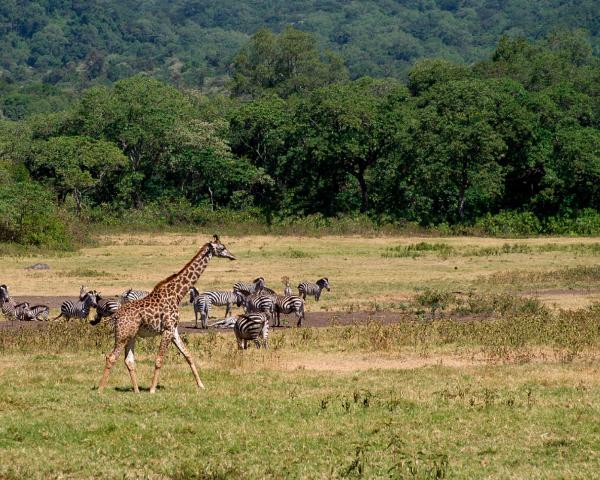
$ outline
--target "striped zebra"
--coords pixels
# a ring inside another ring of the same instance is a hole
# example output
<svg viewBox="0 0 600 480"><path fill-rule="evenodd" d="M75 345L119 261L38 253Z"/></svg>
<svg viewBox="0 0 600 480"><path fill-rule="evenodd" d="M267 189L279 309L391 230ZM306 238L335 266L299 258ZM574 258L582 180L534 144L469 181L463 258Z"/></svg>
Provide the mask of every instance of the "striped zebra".
<svg viewBox="0 0 600 480"><path fill-rule="evenodd" d="M264 289L265 281L263 277L258 277L250 283L236 282L233 286L233 292L240 292L250 294L256 293L258 289L259 290Z"/></svg>
<svg viewBox="0 0 600 480"><path fill-rule="evenodd" d="M139 300L146 297L150 292L146 291L138 290L134 290L130 288L130 289L124 292L120 296L120 303L123 304L134 301Z"/></svg>
<svg viewBox="0 0 600 480"><path fill-rule="evenodd" d="M192 287L190 290L190 297L189 301L193 306L195 317L195 324L194 328L198 328L198 316L200 315L201 328L205 329L209 327L207 327L207 321L209 313L210 301L204 294L200 294L196 288Z"/></svg>
<svg viewBox="0 0 600 480"><path fill-rule="evenodd" d="M260 348L261 344L260 339L262 336L262 342L265 349L268 348L268 339L269 321L268 316L264 313L249 313L238 316L234 325L234 331L239 349L246 349L248 340L253 340L257 348Z"/></svg>
<svg viewBox="0 0 600 480"><path fill-rule="evenodd" d="M254 294L248 295L243 298L243 302L245 309L246 313L262 312L268 314L272 318L275 306L275 300L276 296L271 295L267 295L260 293L256 293Z"/></svg>
<svg viewBox="0 0 600 480"><path fill-rule="evenodd" d="M0 309L4 315L9 320L28 320L39 319L40 316L47 321L49 309L46 305L36 305L32 308L28 302L17 304L15 300L10 297L7 285L0 285ZM45 319L43 313L45 310Z"/></svg>
<svg viewBox="0 0 600 480"><path fill-rule="evenodd" d="M208 312L212 306L226 306L225 318L230 316L232 306L234 305L241 306L241 300L240 293L236 292L224 291L206 291L201 293L209 299ZM194 286L190 290L190 295L193 290L196 296L200 294Z"/></svg>
<svg viewBox="0 0 600 480"><path fill-rule="evenodd" d="M327 278L320 278L316 283L302 282L298 285L299 296L305 300L307 295L310 296L314 296L316 301L319 301L320 296L323 289L330 291L329 283Z"/></svg>
<svg viewBox="0 0 600 480"><path fill-rule="evenodd" d="M281 326L280 319L280 314L288 314L295 313L298 319L297 323L297 327L301 326L304 319L304 300L298 296L292 295L285 295L283 296L277 295L274 308L275 315L274 326Z"/></svg>
<svg viewBox="0 0 600 480"><path fill-rule="evenodd" d="M96 291L90 291L85 294L82 300L75 301L67 300L62 303L60 309L61 313L52 320L56 320L64 316L68 320L74 318L87 319L90 312L90 308L96 305L100 297Z"/></svg>
<svg viewBox="0 0 600 480"><path fill-rule="evenodd" d="M49 317L49 307L46 305L35 305L32 307L28 307L26 311L24 311L24 319L27 320L47 321Z"/></svg>
<svg viewBox="0 0 600 480"><path fill-rule="evenodd" d="M103 319L101 318L110 317L120 308L121 304L117 299L109 299L99 298L97 301L95 306L96 312L94 319L90 321L90 325L97 325Z"/></svg>
<svg viewBox="0 0 600 480"><path fill-rule="evenodd" d="M292 291L289 277L287 276L282 277L282 279L284 285L284 289L283 294L287 296L292 295Z"/></svg>

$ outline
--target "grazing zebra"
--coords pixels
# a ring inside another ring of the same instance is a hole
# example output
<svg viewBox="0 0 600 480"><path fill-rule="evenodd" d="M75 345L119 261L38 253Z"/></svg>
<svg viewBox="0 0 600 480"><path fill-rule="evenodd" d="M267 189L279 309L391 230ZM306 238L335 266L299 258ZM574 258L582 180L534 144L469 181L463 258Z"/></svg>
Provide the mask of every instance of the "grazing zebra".
<svg viewBox="0 0 600 480"><path fill-rule="evenodd" d="M207 321L209 313L210 301L204 294L200 294L196 288L192 287L190 290L190 297L189 302L193 305L195 317L195 324L194 328L198 328L198 316L200 315L201 328L205 329L209 327L207 327Z"/></svg>
<svg viewBox="0 0 600 480"><path fill-rule="evenodd" d="M98 297L98 299L95 306L96 312L94 319L90 321L90 325L95 325L99 323L104 317L110 317L120 308L121 304L118 300L114 299L105 299Z"/></svg>
<svg viewBox="0 0 600 480"><path fill-rule="evenodd" d="M1 306L0 308L2 312L8 320L31 320L36 319L40 316L47 321L49 308L44 305L37 305L30 308L30 304L27 302L17 304L14 299L10 297L8 287L4 284L0 286L0 302ZM43 313L45 309L45 319Z"/></svg>
<svg viewBox="0 0 600 480"><path fill-rule="evenodd" d="M130 289L122 293L120 297L120 303L123 304L145 298L150 292L138 290L134 290L130 288Z"/></svg>
<svg viewBox="0 0 600 480"><path fill-rule="evenodd" d="M210 311L211 306L226 306L225 317L229 317L230 315L232 306L235 304L240 307L241 303L240 296L239 292L222 291L206 291L201 294L205 296L210 300L208 306L208 311ZM199 295L198 290L193 286L190 290L190 296L194 290L195 297ZM194 303L191 300L190 303Z"/></svg>
<svg viewBox="0 0 600 480"><path fill-rule="evenodd" d="M264 349L268 348L268 335L269 323L268 316L264 313L249 313L238 316L234 325L234 331L239 349L246 349L248 340L253 340L257 348L261 346L259 338L262 337Z"/></svg>
<svg viewBox="0 0 600 480"><path fill-rule="evenodd" d="M320 296L323 289L330 291L329 283L327 278L321 278L315 283L303 282L298 285L299 296L306 300L306 295L310 296L314 296L316 301L319 301Z"/></svg>
<svg viewBox="0 0 600 480"><path fill-rule="evenodd" d="M287 296L292 295L292 291L289 277L287 276L282 277L282 279L284 285L284 289L283 294Z"/></svg>
<svg viewBox="0 0 600 480"><path fill-rule="evenodd" d="M256 293L254 294L248 295L243 298L243 302L246 312L246 313L261 312L266 313L272 318L275 306L275 296L271 295L267 295L260 293Z"/></svg>
<svg viewBox="0 0 600 480"><path fill-rule="evenodd" d="M76 301L67 300L62 303L60 308L62 313L52 320L56 320L64 316L68 321L72 318L88 319L90 309L93 305L95 307L100 297L96 291L90 291L85 294L82 300Z"/></svg>
<svg viewBox="0 0 600 480"><path fill-rule="evenodd" d="M259 290L264 289L265 281L263 277L258 277L250 283L238 282L233 285L233 292L239 292L251 294L255 293Z"/></svg>
<svg viewBox="0 0 600 480"><path fill-rule="evenodd" d="M274 308L275 314L274 326L280 326L280 313L286 314L295 313L298 318L297 327L301 326L304 319L304 300L298 296L290 295L285 295L283 296L277 295Z"/></svg>

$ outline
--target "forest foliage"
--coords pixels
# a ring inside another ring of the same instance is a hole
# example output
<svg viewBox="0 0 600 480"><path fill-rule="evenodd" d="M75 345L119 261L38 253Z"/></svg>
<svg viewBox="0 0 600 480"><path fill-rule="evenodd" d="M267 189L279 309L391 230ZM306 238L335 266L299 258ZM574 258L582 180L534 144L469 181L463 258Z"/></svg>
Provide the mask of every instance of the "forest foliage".
<svg viewBox="0 0 600 480"><path fill-rule="evenodd" d="M406 78L353 76L340 57L321 48L315 36L288 26L280 34L261 29L233 56L231 78L225 93L207 93L178 87L143 73L83 90L72 104L56 112L31 114L18 121L5 119L0 122L0 240L42 245L69 244L78 225L135 223L204 225L227 218L276 225L299 221L322 225L339 218L355 218L372 226L385 224L436 226L445 233L469 227L489 234L600 233L600 62L587 33L580 30L554 32L534 42L521 37L503 37L488 58L468 66L445 59L422 59L408 70Z"/></svg>

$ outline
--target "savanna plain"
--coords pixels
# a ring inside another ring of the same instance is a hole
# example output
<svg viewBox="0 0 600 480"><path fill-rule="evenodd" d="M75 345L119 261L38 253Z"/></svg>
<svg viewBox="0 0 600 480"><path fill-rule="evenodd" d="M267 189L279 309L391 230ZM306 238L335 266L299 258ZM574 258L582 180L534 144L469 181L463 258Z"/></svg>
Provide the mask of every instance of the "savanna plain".
<svg viewBox="0 0 600 480"><path fill-rule="evenodd" d="M213 259L197 284L199 289L230 289L234 282L264 276L269 287L282 290L281 276L288 275L294 284L327 276L331 286L318 303L308 298L306 326L271 329L269 349L238 351L231 331L210 330L200 334L187 329L183 336L197 362L206 390L197 391L187 364L171 346L155 396L148 393L158 339L141 339L135 352L142 394L134 395L122 358L112 371L108 389L100 396L95 389L113 341L109 321L94 327L85 322L49 322L41 326L3 321L0 327L0 478L399 478L403 479L480 478L595 478L600 470L600 323L600 238L554 238L508 239L464 237L335 236L313 237L269 236L221 237L238 261ZM16 298L77 296L81 284L111 296L130 288L148 289L183 266L211 235L203 234L124 234L98 237L96 245L74 253L3 255L0 279ZM181 311L182 323L188 326L194 314L185 298ZM25 270L34 262L48 262L50 270ZM326 321L315 327L315 314Z"/></svg>

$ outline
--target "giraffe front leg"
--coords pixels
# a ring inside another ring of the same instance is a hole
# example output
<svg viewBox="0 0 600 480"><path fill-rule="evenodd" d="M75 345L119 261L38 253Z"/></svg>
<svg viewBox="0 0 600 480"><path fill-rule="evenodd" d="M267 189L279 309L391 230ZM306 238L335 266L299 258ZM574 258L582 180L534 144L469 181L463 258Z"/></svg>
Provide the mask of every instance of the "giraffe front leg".
<svg viewBox="0 0 600 480"><path fill-rule="evenodd" d="M172 340L175 345L185 358L191 369L198 387L203 389L205 388L200 378L196 367L192 357L190 353L179 335L177 327L175 328L173 334Z"/></svg>
<svg viewBox="0 0 600 480"><path fill-rule="evenodd" d="M104 371L99 383L98 390L99 393L102 393L106 385L110 372L120 353L123 348L127 342L125 339L120 339L115 341L115 346L112 352L106 355L106 362Z"/></svg>
<svg viewBox="0 0 600 480"><path fill-rule="evenodd" d="M137 380L134 355L135 337L127 343L125 350L125 364L129 372L134 391L135 393L139 393L139 389Z"/></svg>
<svg viewBox="0 0 600 480"><path fill-rule="evenodd" d="M159 373L163 363L165 353L172 338L172 332L166 329L163 333L160 344L158 354L155 360L155 367L152 382L150 389L150 393L155 393L157 388L158 380Z"/></svg>

